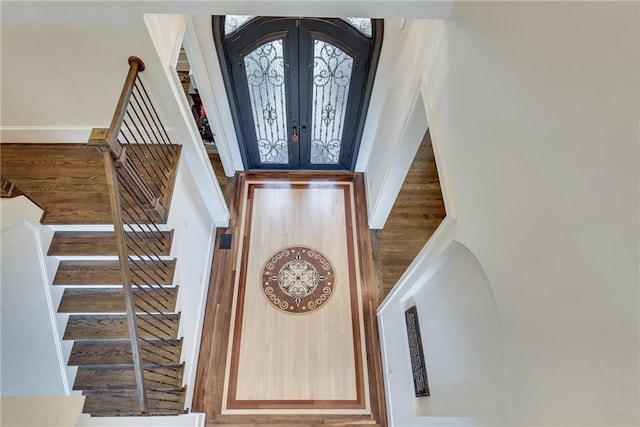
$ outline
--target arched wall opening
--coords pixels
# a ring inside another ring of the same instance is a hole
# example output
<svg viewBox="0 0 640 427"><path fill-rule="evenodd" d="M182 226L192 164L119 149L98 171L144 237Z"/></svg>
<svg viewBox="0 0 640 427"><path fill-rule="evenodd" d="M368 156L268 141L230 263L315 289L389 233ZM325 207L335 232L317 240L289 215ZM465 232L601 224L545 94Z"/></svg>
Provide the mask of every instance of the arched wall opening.
<svg viewBox="0 0 640 427"><path fill-rule="evenodd" d="M455 219L448 218L439 228L410 274L402 280L404 285L388 298L378 311L378 319L383 357L388 415L395 425L410 426L434 426L467 425L488 426L509 425L513 410L509 390L510 381L506 374L503 327L491 284L482 265L469 248L451 236L456 228ZM416 309L430 392L430 397L415 397L413 385L413 374L407 329L404 312L414 305Z"/></svg>
<svg viewBox="0 0 640 427"><path fill-rule="evenodd" d="M425 358L427 367L431 396L415 398L415 416L420 417L494 417L499 414L503 366L503 342L500 319L491 287L484 270L475 256L466 246L454 241L445 251L438 262L439 266L432 276L421 283L417 283L413 295L404 301L405 308L415 305L417 309Z"/></svg>

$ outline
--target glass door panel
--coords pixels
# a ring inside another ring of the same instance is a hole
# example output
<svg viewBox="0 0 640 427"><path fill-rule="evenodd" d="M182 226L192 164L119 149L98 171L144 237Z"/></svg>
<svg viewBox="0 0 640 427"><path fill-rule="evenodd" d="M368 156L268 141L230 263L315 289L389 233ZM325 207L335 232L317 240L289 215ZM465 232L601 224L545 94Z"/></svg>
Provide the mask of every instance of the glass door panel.
<svg viewBox="0 0 640 427"><path fill-rule="evenodd" d="M285 77L285 68L283 54L283 40L279 39L263 44L246 55L244 59L245 72L249 90L249 96L260 163L265 164L289 164L287 121L286 113L287 109Z"/></svg>
<svg viewBox="0 0 640 427"><path fill-rule="evenodd" d="M336 46L321 40L314 40L312 91L311 138L310 164L339 164L344 124L353 64L353 58Z"/></svg>

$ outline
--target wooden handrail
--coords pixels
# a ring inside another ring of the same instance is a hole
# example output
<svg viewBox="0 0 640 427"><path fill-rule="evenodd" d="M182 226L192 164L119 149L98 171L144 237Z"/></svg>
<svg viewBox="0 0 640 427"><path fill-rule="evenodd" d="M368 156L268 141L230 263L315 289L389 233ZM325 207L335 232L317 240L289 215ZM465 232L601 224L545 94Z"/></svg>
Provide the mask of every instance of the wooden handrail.
<svg viewBox="0 0 640 427"><path fill-rule="evenodd" d="M129 70L110 127L93 129L88 144L100 146L103 154L114 227L124 299L129 330L140 414L154 413L154 398L147 396L147 384L163 383L158 377L149 378L145 384L145 369L148 353L141 353L143 343L149 344L150 340L158 339L166 343L165 336L172 331L174 318L171 307L172 294L175 302L175 293L163 280L173 275L172 262L166 260L161 247L155 248L139 241L142 232L147 238L156 234L162 235L159 225L166 221L175 171L176 161L180 154L180 147L172 144L139 74L146 67L139 58L133 56L129 58ZM163 373L168 378L179 379Z"/></svg>
<svg viewBox="0 0 640 427"><path fill-rule="evenodd" d="M103 155L107 177L107 182L114 226L115 235L118 253L121 277L129 332L130 336L132 353L140 411L146 415L149 411L144 380L143 365L140 349L136 320L136 313L134 304L132 286L128 263L128 257L122 220L120 196L114 161L110 153L106 150Z"/></svg>
<svg viewBox="0 0 640 427"><path fill-rule="evenodd" d="M109 128L93 128L88 141L88 145L97 145L110 152L117 166L124 165L129 168L138 168L135 164L125 161L129 153L121 142L134 143L140 146L141 142L131 134L130 124L133 113L138 120L142 120L139 112L141 100L135 97L144 95L149 97L138 77L139 73L145 70L145 63L135 55L128 58L129 69ZM159 219L166 219L167 208L163 204L163 194L152 187L152 182L144 179L140 170L130 170L128 176L135 181L136 192L141 196L153 216ZM142 145L154 143L151 139L147 127L151 124L135 122L134 126L141 125L148 138L142 141ZM155 117L149 117L142 113L149 122L153 121L153 126L158 126L157 115L154 108ZM136 99L138 110L131 106L132 96ZM120 140L123 130L123 124L129 133ZM149 109L150 107L143 98L144 107ZM158 168L149 168L154 171ZM137 127L135 131L140 131ZM134 141L129 141L130 137Z"/></svg>

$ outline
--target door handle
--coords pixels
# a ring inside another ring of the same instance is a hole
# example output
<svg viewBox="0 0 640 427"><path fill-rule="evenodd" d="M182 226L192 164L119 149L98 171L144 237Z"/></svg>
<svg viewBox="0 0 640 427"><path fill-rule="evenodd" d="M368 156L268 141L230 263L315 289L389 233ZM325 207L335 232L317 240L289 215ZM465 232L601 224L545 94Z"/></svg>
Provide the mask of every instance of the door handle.
<svg viewBox="0 0 640 427"><path fill-rule="evenodd" d="M293 126L293 132L291 138L292 142L296 143L299 141L298 130L296 126Z"/></svg>

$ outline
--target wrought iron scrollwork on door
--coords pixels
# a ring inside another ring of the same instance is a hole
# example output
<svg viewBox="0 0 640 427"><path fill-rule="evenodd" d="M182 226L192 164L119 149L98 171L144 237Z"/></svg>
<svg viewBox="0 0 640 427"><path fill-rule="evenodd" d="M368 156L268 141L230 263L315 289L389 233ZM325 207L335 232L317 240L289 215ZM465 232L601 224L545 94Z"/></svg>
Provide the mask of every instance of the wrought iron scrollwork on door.
<svg viewBox="0 0 640 427"><path fill-rule="evenodd" d="M275 40L264 44L255 49L244 58L245 71L249 90L249 95L254 117L261 117L265 120L255 120L254 123L261 163L286 164L289 160L287 139L285 78L284 73L285 67L283 55L283 40Z"/></svg>
<svg viewBox="0 0 640 427"><path fill-rule="evenodd" d="M313 92L312 128L311 151L311 164L339 164L343 130L353 65L353 58L336 46L320 40L314 40Z"/></svg>

